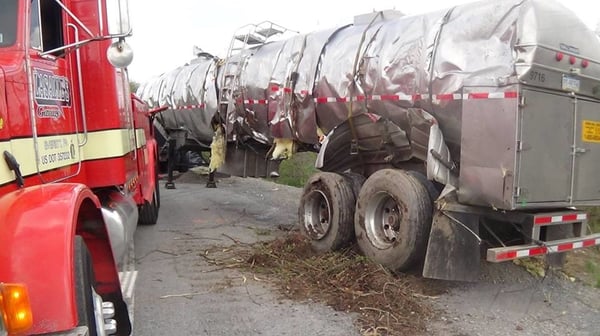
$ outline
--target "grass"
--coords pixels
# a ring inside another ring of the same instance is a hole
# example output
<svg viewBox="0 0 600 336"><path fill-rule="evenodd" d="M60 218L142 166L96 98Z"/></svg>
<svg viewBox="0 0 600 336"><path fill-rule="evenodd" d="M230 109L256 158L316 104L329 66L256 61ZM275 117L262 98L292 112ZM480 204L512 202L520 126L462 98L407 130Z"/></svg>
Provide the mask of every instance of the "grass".
<svg viewBox="0 0 600 336"><path fill-rule="evenodd" d="M313 174L318 171L314 166L316 158L316 153L308 152L303 152L301 153L296 153L291 159L282 161L279 171L280 177L275 180L277 183L297 187L303 187L308 178Z"/></svg>
<svg viewBox="0 0 600 336"><path fill-rule="evenodd" d="M591 208L587 209L589 214L590 214L590 218L589 222L592 232L597 233L595 232L600 232L600 207L593 207L595 208Z"/></svg>
<svg viewBox="0 0 600 336"><path fill-rule="evenodd" d="M586 269L591 275L593 280L593 284L596 288L600 288L600 264L590 260L588 260L585 265Z"/></svg>
<svg viewBox="0 0 600 336"><path fill-rule="evenodd" d="M600 262L596 262L592 260L588 260L585 265L586 271L590 274L592 279L591 282L595 287L600 288ZM588 212L590 215L589 224L592 232L596 233L600 232L600 207L588 208ZM596 247L598 251L600 248Z"/></svg>

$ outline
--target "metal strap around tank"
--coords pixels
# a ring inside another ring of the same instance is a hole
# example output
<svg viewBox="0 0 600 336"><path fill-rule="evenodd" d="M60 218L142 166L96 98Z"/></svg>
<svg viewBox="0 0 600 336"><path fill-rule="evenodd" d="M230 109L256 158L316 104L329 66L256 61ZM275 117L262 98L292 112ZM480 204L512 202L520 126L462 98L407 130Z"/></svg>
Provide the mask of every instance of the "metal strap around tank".
<svg viewBox="0 0 600 336"><path fill-rule="evenodd" d="M430 76L428 86L430 96L433 95L433 84L434 74L433 70L435 65L437 51L444 26L447 23L456 7L453 7L447 11L439 25L439 28L435 35L430 56L428 55L429 60L428 69ZM430 104L432 105L432 109L434 109L433 99L430 99Z"/></svg>
<svg viewBox="0 0 600 336"><path fill-rule="evenodd" d="M359 60L363 58L364 54L371 44L381 28L381 26L377 29L365 47L363 48L367 33L379 17L383 18L383 12L379 11L371 20L362 33L360 42L357 49L353 66L353 73L352 90L350 91L347 121L349 125L352 136L351 148L350 149L350 154L357 154L362 166L364 166L363 158L360 154L360 148L358 136L353 120L354 98L354 94L357 90L364 96L364 91L358 82L359 72ZM387 127L383 129L387 137ZM366 109L366 100L363 100L365 105L365 111ZM389 116L388 118L385 120L389 120Z"/></svg>

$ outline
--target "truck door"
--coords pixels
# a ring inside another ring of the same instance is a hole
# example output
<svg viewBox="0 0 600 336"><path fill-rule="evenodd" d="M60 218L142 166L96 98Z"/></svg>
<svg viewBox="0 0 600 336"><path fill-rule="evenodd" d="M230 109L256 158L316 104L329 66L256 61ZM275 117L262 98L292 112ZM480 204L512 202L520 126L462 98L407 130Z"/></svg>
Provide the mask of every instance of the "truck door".
<svg viewBox="0 0 600 336"><path fill-rule="evenodd" d="M66 55L64 51L48 52L63 46L66 38L65 26L66 19L60 6L54 1L32 0L31 5L30 32L30 39L28 57L28 66L31 94L31 115L33 124L32 135L36 152L37 170L45 183L59 181L78 174L81 167L80 146L84 139L80 131L85 123L81 120L83 115L79 113L81 106L74 98L79 96L75 88L77 83L74 79L70 64L75 64L77 55L74 51Z"/></svg>

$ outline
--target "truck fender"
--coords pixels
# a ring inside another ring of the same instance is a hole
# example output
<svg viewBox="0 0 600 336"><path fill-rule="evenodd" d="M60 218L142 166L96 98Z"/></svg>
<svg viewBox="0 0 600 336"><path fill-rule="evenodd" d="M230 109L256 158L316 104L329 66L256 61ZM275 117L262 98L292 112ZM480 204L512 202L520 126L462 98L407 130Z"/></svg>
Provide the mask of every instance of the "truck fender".
<svg viewBox="0 0 600 336"><path fill-rule="evenodd" d="M148 178L148 184L142 187L142 197L145 201L152 202L153 193L158 182L158 147L157 142L154 138L146 140L145 156L144 169L146 169Z"/></svg>
<svg viewBox="0 0 600 336"><path fill-rule="evenodd" d="M77 306L74 273L74 235L82 236L92 256L96 279L96 291L107 301L112 301L115 306L117 323L121 322L120 328L131 329L126 306L122 298L119 280L106 228L102 219L99 200L91 190L82 184L63 183L27 187L12 192L0 198L0 214L2 230L0 237L1 254L0 271L0 281L23 283L27 285L31 302L34 324L30 332L34 334L71 329L78 325ZM126 319L118 318L124 311Z"/></svg>
<svg viewBox="0 0 600 336"><path fill-rule="evenodd" d="M368 113L363 113L347 119L332 129L325 137L317 156L316 167L324 171L343 171L359 167L363 162L357 159L357 154L361 152L370 156L387 156L390 163L408 161L412 156L412 149L408 134L394 122L379 115ZM369 157L362 158L368 162Z"/></svg>

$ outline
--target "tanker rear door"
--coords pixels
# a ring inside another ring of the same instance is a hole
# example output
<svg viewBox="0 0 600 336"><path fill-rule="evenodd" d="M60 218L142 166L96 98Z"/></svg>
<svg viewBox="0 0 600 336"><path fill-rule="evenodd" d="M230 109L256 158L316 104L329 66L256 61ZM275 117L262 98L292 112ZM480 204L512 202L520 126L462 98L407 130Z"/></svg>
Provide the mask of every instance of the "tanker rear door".
<svg viewBox="0 0 600 336"><path fill-rule="evenodd" d="M518 174L516 195L517 207L525 207L540 203L568 202L570 192L572 164L571 153L571 148L573 141L573 113L574 109L573 98L568 96L530 90L523 90L521 94L520 123L520 139L518 139L517 154Z"/></svg>
<svg viewBox="0 0 600 336"><path fill-rule="evenodd" d="M520 125L517 141L517 172L516 207L529 207L583 205L595 200L600 200L600 179L598 175L598 164L600 164L600 102L580 98L572 95L530 90L524 89L521 94Z"/></svg>
<svg viewBox="0 0 600 336"><path fill-rule="evenodd" d="M600 200L600 177L599 173L600 159L600 102L597 102L579 99L576 104L577 108L577 129L575 151L576 158L575 163L574 190L574 202L582 202L596 200Z"/></svg>

